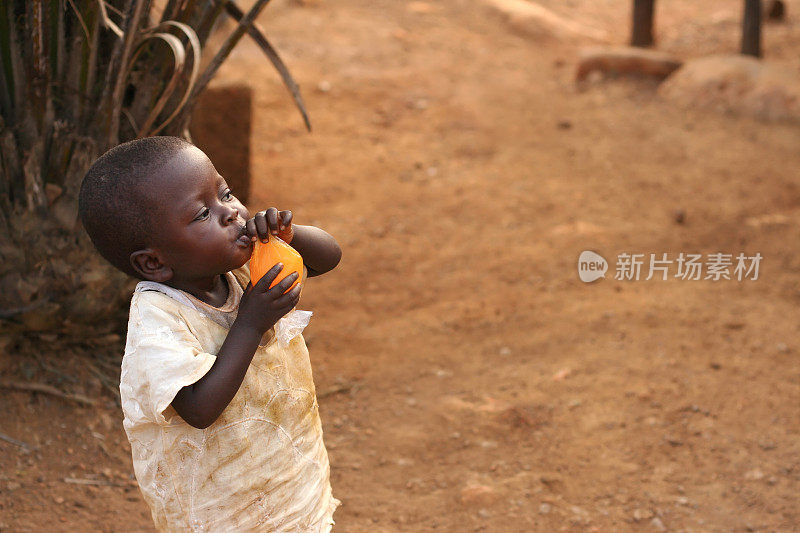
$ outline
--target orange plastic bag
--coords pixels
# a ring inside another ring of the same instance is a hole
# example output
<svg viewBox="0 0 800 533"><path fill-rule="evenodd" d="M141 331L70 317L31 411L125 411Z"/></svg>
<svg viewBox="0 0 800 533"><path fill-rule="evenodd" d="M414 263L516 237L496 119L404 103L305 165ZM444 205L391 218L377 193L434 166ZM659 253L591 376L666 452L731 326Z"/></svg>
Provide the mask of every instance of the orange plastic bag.
<svg viewBox="0 0 800 533"><path fill-rule="evenodd" d="M292 273L297 272L299 277L286 292L288 292L304 281L305 271L302 256L288 244L276 236L270 235L267 243L263 243L259 240L256 241L250 262L251 282L253 286L277 263L283 263L283 268L272 283L270 288Z"/></svg>

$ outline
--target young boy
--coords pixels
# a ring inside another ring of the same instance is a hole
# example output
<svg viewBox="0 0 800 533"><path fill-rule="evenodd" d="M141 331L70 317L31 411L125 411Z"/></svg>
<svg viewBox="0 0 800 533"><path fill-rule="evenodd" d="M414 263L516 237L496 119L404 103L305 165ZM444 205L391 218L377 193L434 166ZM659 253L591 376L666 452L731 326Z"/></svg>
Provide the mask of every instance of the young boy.
<svg viewBox="0 0 800 533"><path fill-rule="evenodd" d="M292 224L292 213L271 208L252 217L233 195L204 152L175 137L152 137L125 143L110 150L94 163L82 183L79 201L80 218L98 251L117 268L141 279L132 298L120 388L126 432L130 441L136 478L159 531L330 531L338 502L330 493L328 456L324 445L308 352L301 334L287 344L276 342L273 325L297 305L301 287L285 292L297 278L296 272L269 289L283 265L277 265L252 287L247 264L256 238L266 240L273 234L290 243L302 256L309 276L321 275L337 266L342 253L334 238L319 228Z"/></svg>

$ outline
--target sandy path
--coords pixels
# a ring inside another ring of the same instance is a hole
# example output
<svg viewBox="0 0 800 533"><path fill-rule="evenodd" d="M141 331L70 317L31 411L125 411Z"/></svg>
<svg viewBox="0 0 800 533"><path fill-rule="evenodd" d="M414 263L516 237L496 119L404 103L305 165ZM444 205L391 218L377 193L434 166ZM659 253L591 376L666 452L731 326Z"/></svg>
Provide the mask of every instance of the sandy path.
<svg viewBox="0 0 800 533"><path fill-rule="evenodd" d="M400 2L345 0L304 8L291 4L272 5L262 20L304 89L316 131L309 136L277 81L255 49L245 44L222 71L224 83L247 81L257 87L253 171L256 178L253 206L293 208L298 222L320 224L341 240L345 254L340 270L309 284L302 304L316 313L307 335L319 391L355 382L352 391L320 400L335 493L345 503L337 513L338 531L527 531L582 530L789 531L797 528L799 384L798 343L800 183L800 129L672 108L658 99L650 82L620 79L577 92L570 81L575 49L554 42L534 43L506 31L500 20L470 1ZM576 259L583 249L597 250L613 263L619 253L762 253L759 281L614 281L583 284L576 275ZM83 508L67 514L66 526L89 516L110 532L149 526L134 493L108 491L95 511ZM133 526L120 528L112 512L123 505ZM675 210L686 212L685 224L675 223ZM627 2L607 2L621 14ZM114 464L125 469L123 449Z"/></svg>

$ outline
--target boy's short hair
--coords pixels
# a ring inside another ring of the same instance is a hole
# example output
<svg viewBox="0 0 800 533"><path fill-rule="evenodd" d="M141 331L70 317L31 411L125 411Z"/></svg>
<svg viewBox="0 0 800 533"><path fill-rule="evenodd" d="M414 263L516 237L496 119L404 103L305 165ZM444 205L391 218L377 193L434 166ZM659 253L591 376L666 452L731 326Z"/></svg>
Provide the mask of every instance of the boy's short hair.
<svg viewBox="0 0 800 533"><path fill-rule="evenodd" d="M130 263L131 253L149 246L155 227L148 199L136 186L149 178L160 167L167 163L170 157L192 145L177 137L160 136L139 139L121 144L109 150L93 163L82 182L79 197L79 216L92 242L102 256L118 269L132 276L141 278Z"/></svg>

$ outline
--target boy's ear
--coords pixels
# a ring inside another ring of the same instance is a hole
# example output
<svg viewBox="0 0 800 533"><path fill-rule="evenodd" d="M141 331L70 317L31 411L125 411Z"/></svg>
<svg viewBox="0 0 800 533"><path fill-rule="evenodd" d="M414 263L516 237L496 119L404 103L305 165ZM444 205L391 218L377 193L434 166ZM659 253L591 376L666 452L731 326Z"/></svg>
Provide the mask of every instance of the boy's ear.
<svg viewBox="0 0 800 533"><path fill-rule="evenodd" d="M163 282L167 281L173 277L173 270L162 262L158 252L150 248L145 249L136 251L131 254L130 259L131 264L135 271L139 273L144 279L157 282Z"/></svg>

